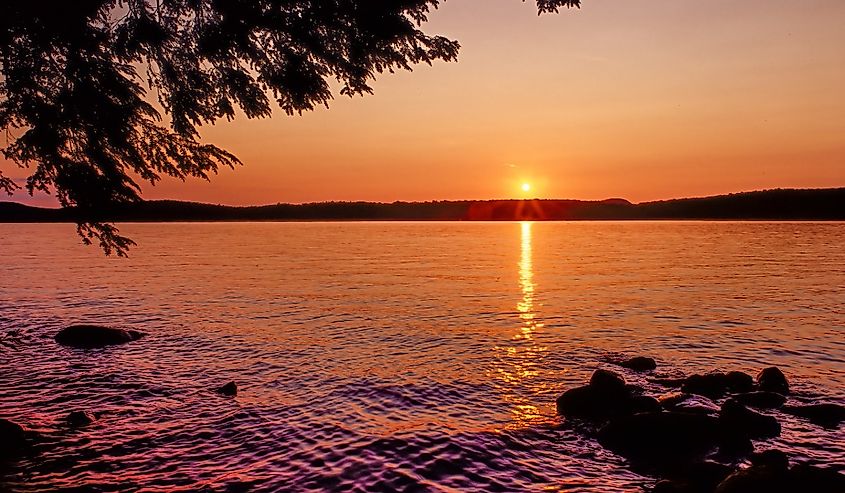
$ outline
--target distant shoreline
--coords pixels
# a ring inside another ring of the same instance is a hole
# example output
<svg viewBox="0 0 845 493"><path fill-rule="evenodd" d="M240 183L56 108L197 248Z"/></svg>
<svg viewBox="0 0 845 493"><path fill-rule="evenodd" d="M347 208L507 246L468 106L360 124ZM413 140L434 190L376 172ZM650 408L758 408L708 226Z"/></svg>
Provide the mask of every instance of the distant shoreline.
<svg viewBox="0 0 845 493"><path fill-rule="evenodd" d="M476 200L380 203L376 202L328 202L301 204L280 204L260 206L229 206L167 200L147 201L113 206L104 211L86 212L74 208L58 209L35 207L15 202L0 202L0 223L57 223L87 221L118 222L282 222L305 221L533 221L641 220L764 221L770 220L791 221L845 221L845 188L824 189L777 189L695 198L686 198L638 203L632 203L623 199L592 201L553 199Z"/></svg>

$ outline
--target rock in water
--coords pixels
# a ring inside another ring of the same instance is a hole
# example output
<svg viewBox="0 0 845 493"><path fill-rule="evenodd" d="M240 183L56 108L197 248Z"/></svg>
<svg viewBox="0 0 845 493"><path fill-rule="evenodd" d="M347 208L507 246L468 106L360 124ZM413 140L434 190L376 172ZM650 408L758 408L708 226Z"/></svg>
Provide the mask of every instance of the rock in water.
<svg viewBox="0 0 845 493"><path fill-rule="evenodd" d="M763 391L776 392L785 395L789 395L789 384L784 374L777 367L770 367L762 370L757 376L757 382L760 390Z"/></svg>
<svg viewBox="0 0 845 493"><path fill-rule="evenodd" d="M777 420L773 417L758 413L747 408L732 398L725 401L722 406L719 415L719 422L723 433L729 437L742 437L754 439L778 437L781 431L781 427Z"/></svg>
<svg viewBox="0 0 845 493"><path fill-rule="evenodd" d="M715 493L785 493L789 490L787 486L789 480L788 471L779 467L767 465L753 465L745 469L740 469L730 475L716 487Z"/></svg>
<svg viewBox="0 0 845 493"><path fill-rule="evenodd" d="M786 402L786 398L781 394L775 392L757 391L742 394L738 394L733 397L734 399L742 404L752 407L765 409L770 408L779 408Z"/></svg>
<svg viewBox="0 0 845 493"><path fill-rule="evenodd" d="M845 406L829 403L824 403L820 404L801 405L791 406L784 406L781 410L785 413L804 418L815 424L826 427L836 427L843 421L845 421Z"/></svg>
<svg viewBox="0 0 845 493"><path fill-rule="evenodd" d="M719 425L717 419L710 416L671 412L652 412L635 414L614 419L599 430L598 439L603 446L627 458L632 462L660 467L675 465L688 462L692 459L703 455L717 446L719 435Z"/></svg>
<svg viewBox="0 0 845 493"><path fill-rule="evenodd" d="M27 443L27 432L23 427L11 421L0 418L0 459L5 458L14 457L21 454Z"/></svg>
<svg viewBox="0 0 845 493"><path fill-rule="evenodd" d="M701 395L712 399L716 399L725 395L728 390L728 381L725 373L715 372L706 374L697 374L689 376L684 382L681 388L682 392Z"/></svg>
<svg viewBox="0 0 845 493"><path fill-rule="evenodd" d="M230 396L236 396L238 392L238 388L235 382L231 381L226 384L218 388L217 392L223 395Z"/></svg>
<svg viewBox="0 0 845 493"><path fill-rule="evenodd" d="M703 396L688 394L688 398L680 401L672 405L665 406L666 409L672 411L699 414L710 414L715 415L719 413L720 407L709 399Z"/></svg>
<svg viewBox="0 0 845 493"><path fill-rule="evenodd" d="M56 342L62 345L78 348L97 348L112 345L121 344L134 341L139 339L146 334L138 331L110 327L91 325L74 325L62 329L55 337Z"/></svg>
<svg viewBox="0 0 845 493"><path fill-rule="evenodd" d="M589 383L591 387L603 392L622 392L626 391L626 384L624 379L618 374L609 370L597 369L592 375Z"/></svg>
<svg viewBox="0 0 845 493"><path fill-rule="evenodd" d="M625 383L624 379L616 373L607 370L599 369L594 372L588 385L567 390L556 401L558 413L564 416L582 418L592 420L601 420L616 416L626 415L635 412L652 411L658 409L659 405L656 400L650 397L635 394Z"/></svg>
<svg viewBox="0 0 845 493"><path fill-rule="evenodd" d="M741 371L730 371L725 376L725 382L730 392L735 393L743 393L752 391L754 388L754 380L750 375Z"/></svg>
<svg viewBox="0 0 845 493"><path fill-rule="evenodd" d="M76 410L78 411L73 411L66 417L66 421L69 426L74 427L79 427L87 425L94 421L93 415L85 411L80 411Z"/></svg>
<svg viewBox="0 0 845 493"><path fill-rule="evenodd" d="M792 488L791 492L836 493L840 493L845 492L845 474L830 468L823 468L805 464L799 464L792 467L789 474Z"/></svg>
<svg viewBox="0 0 845 493"><path fill-rule="evenodd" d="M696 461L669 472L666 479L657 483L651 493L710 493L729 475L734 471L733 467L710 461Z"/></svg>
<svg viewBox="0 0 845 493"><path fill-rule="evenodd" d="M637 356L618 363L618 365L631 370L639 372L649 371L656 369L656 362L653 358L640 356Z"/></svg>

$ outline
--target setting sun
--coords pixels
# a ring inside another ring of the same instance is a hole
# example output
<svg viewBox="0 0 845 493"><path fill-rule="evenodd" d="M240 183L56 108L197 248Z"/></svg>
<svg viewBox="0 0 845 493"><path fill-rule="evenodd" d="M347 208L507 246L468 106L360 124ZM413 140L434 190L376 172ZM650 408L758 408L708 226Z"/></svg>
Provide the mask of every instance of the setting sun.
<svg viewBox="0 0 845 493"><path fill-rule="evenodd" d="M528 183L523 183L521 186L522 191L527 192L531 190L531 185Z"/></svg>

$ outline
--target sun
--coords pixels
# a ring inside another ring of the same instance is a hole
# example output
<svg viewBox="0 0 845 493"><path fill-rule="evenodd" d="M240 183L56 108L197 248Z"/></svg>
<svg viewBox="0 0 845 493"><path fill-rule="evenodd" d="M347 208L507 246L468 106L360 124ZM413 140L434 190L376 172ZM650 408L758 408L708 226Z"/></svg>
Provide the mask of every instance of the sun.
<svg viewBox="0 0 845 493"><path fill-rule="evenodd" d="M522 191L527 192L529 192L531 189L531 185L528 183L523 183L521 186Z"/></svg>

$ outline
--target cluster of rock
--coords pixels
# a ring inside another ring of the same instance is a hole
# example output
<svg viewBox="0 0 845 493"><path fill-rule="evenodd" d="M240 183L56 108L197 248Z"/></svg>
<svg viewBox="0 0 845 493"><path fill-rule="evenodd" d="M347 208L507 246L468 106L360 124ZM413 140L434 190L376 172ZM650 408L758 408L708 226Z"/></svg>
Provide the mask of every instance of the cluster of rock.
<svg viewBox="0 0 845 493"><path fill-rule="evenodd" d="M755 379L743 372L713 373L694 375L679 379L652 379L654 383L679 389L656 398L645 394L641 387L629 384L615 371L596 369L587 385L567 390L557 400L557 412L563 416L592 423L596 438L602 446L626 458L635 467L663 478L653 491L662 493L707 493L804 491L845 492L845 476L831 470L800 464L789 468L788 459L781 451L771 451L755 454L751 440L762 440L780 436L781 426L775 417L751 409L773 409L809 419L817 424L836 427L845 417L845 407L836 404L786 405L790 384L778 368L766 368ZM637 371L649 371L656 367L652 359L639 357L616 364ZM738 469L734 464L749 456L753 465Z"/></svg>

